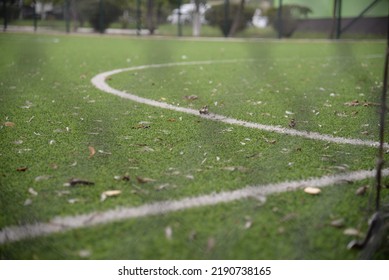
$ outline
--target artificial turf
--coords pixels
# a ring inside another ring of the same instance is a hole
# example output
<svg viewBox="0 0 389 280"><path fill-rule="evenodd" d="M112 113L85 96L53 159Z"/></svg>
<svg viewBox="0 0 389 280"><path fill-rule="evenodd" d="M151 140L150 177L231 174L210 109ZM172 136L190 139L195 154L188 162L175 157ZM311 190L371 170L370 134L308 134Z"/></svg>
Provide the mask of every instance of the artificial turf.
<svg viewBox="0 0 389 280"><path fill-rule="evenodd" d="M99 72L135 66L175 62L198 61L243 60L228 64L187 65L125 72L111 77L108 82L112 87L179 106L197 108L208 104L211 112L247 121L286 127L294 117L297 129L344 137L376 141L378 126L377 100L382 89L384 43L379 41L344 42L312 41L176 40L94 36L76 36L29 34L1 34L0 83L1 140L0 159L0 228L39 221L47 221L56 216L68 216L121 207L126 207L238 189L248 185L259 185L375 168L376 148L332 143L288 136L225 124L126 100L98 91L89 80ZM343 230L329 226L330 220L344 218L346 227L356 227L363 233L372 208L373 180L325 188L319 196L312 197L300 191L271 195L264 204L252 199L182 211L155 217L141 218L1 245L0 254L2 259L38 258L49 259L80 258L79 250L88 250L90 259L195 259L200 258L227 259L358 259L358 252L345 250L349 237L344 235ZM92 181L94 185L64 186L72 177ZM366 184L370 185L367 196L355 196L355 189ZM108 190L120 190L121 194L101 201L101 194ZM168 238L164 231L168 226L174 233ZM383 189L383 200L388 201L387 190ZM196 95L197 100L188 100L185 96ZM152 178L150 182L142 183L140 178ZM374 257L386 258L385 252Z"/></svg>

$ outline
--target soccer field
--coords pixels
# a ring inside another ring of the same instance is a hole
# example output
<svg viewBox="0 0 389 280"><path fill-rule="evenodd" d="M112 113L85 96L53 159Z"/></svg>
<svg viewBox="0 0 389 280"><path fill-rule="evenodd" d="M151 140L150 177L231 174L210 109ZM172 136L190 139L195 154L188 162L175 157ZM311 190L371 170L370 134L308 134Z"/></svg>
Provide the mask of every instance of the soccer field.
<svg viewBox="0 0 389 280"><path fill-rule="evenodd" d="M365 237L367 220L374 210L374 171L377 153L379 98L382 91L385 45L384 41L278 41L159 39L91 36L26 34L0 34L1 57L0 64L0 258L5 259L359 259L359 252L345 248L351 240ZM383 247L372 258L388 259L388 247ZM383 188L382 203L389 201L388 190ZM321 190L319 194L307 194L307 187ZM386 165L384 183L389 184Z"/></svg>

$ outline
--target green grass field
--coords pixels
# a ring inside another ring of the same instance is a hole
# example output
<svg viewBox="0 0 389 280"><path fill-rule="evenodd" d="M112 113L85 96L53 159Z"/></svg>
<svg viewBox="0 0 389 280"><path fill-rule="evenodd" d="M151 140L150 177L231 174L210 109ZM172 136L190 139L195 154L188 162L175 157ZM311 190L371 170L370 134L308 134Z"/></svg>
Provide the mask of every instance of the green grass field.
<svg viewBox="0 0 389 280"><path fill-rule="evenodd" d="M366 141L378 141L378 102L382 89L382 77L385 43L381 41L305 41L186 40L64 35L18 34L0 34L0 210L0 229L39 222L48 223L55 217L73 216L168 201L175 201L223 192L230 193L248 186L259 186L374 169L377 151L374 147L316 140L233 125L135 102L106 93L94 87L90 80L96 75L109 70L155 64L182 63L181 65L129 70L112 76L106 81L111 87L150 99L197 110L206 104L211 114L287 129L295 119L294 130ZM343 234L346 229L354 228L362 238L367 228L367 220L373 210L374 183L372 179L350 180L324 188L318 196L307 195L302 189L255 198L246 198L233 201L128 219L0 244L0 258L5 259L349 259L359 259L359 252L346 249L347 243L356 237ZM67 186L72 178L78 178L95 184ZM389 254L386 246L372 257L388 259ZM362 186L368 186L366 194L358 197L354 192ZM102 193L111 190L119 191L103 200ZM340 218L343 222L340 228L329 225ZM389 200L388 190L383 189L383 203ZM185 64L195 61L207 61L203 64ZM219 63L225 60L237 60L229 63Z"/></svg>

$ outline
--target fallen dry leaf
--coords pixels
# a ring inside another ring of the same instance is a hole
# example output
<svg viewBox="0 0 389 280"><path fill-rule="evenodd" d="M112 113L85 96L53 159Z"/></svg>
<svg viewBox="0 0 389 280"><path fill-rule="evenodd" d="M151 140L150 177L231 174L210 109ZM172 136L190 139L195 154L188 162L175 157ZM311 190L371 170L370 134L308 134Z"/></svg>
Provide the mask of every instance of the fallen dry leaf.
<svg viewBox="0 0 389 280"><path fill-rule="evenodd" d="M14 127L15 125L15 123L11 122L6 122L5 121L4 126L9 127Z"/></svg>
<svg viewBox="0 0 389 280"><path fill-rule="evenodd" d="M264 137L263 137L266 143L273 144L274 144L278 141L273 139L268 139Z"/></svg>
<svg viewBox="0 0 389 280"><path fill-rule="evenodd" d="M31 205L32 204L32 200L29 198L27 199L26 199L23 205L26 206Z"/></svg>
<svg viewBox="0 0 389 280"><path fill-rule="evenodd" d="M211 237L209 239L208 237L207 246L207 250L206 250L208 253L211 252L214 248L216 244L216 242L215 238Z"/></svg>
<svg viewBox="0 0 389 280"><path fill-rule="evenodd" d="M364 186L362 186L357 189L355 193L357 195L361 196L365 194L367 189L368 189L368 186L366 185Z"/></svg>
<svg viewBox="0 0 389 280"><path fill-rule="evenodd" d="M202 107L199 111L200 114L209 114L209 110L207 105L206 105Z"/></svg>
<svg viewBox="0 0 389 280"><path fill-rule="evenodd" d="M78 255L82 258L86 258L90 257L92 253L90 253L92 252L86 249L82 249L84 250L80 250L78 253Z"/></svg>
<svg viewBox="0 0 389 280"><path fill-rule="evenodd" d="M94 147L90 146L88 146L89 151L90 155L89 153L89 158L92 158L95 154L96 152Z"/></svg>
<svg viewBox="0 0 389 280"><path fill-rule="evenodd" d="M308 187L304 189L304 192L308 194L315 195L319 194L322 191L318 188L312 187Z"/></svg>
<svg viewBox="0 0 389 280"><path fill-rule="evenodd" d="M127 175L119 176L114 176L114 179L120 181L120 180L125 181L130 181L130 176L126 174Z"/></svg>
<svg viewBox="0 0 389 280"><path fill-rule="evenodd" d="M229 171L238 171L244 173L249 171L249 169L245 167L241 166L229 166L221 168L222 170Z"/></svg>
<svg viewBox="0 0 389 280"><path fill-rule="evenodd" d="M168 225L165 229L165 235L168 240L171 240L172 239L173 231L171 227L169 226Z"/></svg>
<svg viewBox="0 0 389 280"><path fill-rule="evenodd" d="M331 221L330 225L334 227L339 228L343 227L345 223L344 224L344 220L345 219L341 218L339 219L338 219Z"/></svg>
<svg viewBox="0 0 389 280"><path fill-rule="evenodd" d="M109 191L104 191L101 195L101 199L99 200L103 201L106 200L107 197L112 197L120 195L123 192L120 190L107 190Z"/></svg>
<svg viewBox="0 0 389 280"><path fill-rule="evenodd" d="M135 126L131 127L135 129L144 128L150 128L150 125L145 123L140 123L142 124L139 124Z"/></svg>
<svg viewBox="0 0 389 280"><path fill-rule="evenodd" d="M70 182L65 183L64 186L68 186L83 185L94 185L94 182L89 181L81 179L75 178L73 178L68 181Z"/></svg>
<svg viewBox="0 0 389 280"><path fill-rule="evenodd" d="M156 180L149 178L145 177L141 177L137 176L136 178L138 182L138 183L145 184L143 183L155 182Z"/></svg>
<svg viewBox="0 0 389 280"><path fill-rule="evenodd" d="M194 95L190 95L188 96L184 96L184 99L192 101L198 99L198 96Z"/></svg>
<svg viewBox="0 0 389 280"><path fill-rule="evenodd" d="M381 106L381 104L379 103L372 102L364 101L363 105L364 107L373 106Z"/></svg>
<svg viewBox="0 0 389 280"><path fill-rule="evenodd" d="M23 166L16 169L16 170L20 172L24 172L28 170L28 167Z"/></svg>
<svg viewBox="0 0 389 280"><path fill-rule="evenodd" d="M359 236L360 234L359 230L358 230L354 228L349 228L345 229L343 233L344 235L353 236Z"/></svg>
<svg viewBox="0 0 389 280"><path fill-rule="evenodd" d="M361 103L357 100L352 100L354 101L344 103L344 105L349 106L359 106L360 104Z"/></svg>
<svg viewBox="0 0 389 280"><path fill-rule="evenodd" d="M291 119L289 123L288 124L288 125L290 128L294 128L296 125L296 123L295 119Z"/></svg>
<svg viewBox="0 0 389 280"><path fill-rule="evenodd" d="M246 219L245 226L244 224L244 229L247 229L251 228L251 227L253 223L251 218L249 217L244 218Z"/></svg>
<svg viewBox="0 0 389 280"><path fill-rule="evenodd" d="M47 175L40 175L42 176L37 176L35 179L36 182L47 180L51 178L53 176Z"/></svg>
<svg viewBox="0 0 389 280"><path fill-rule="evenodd" d="M28 191L31 195L36 196L38 195L38 191L37 193L33 188L30 187L28 190Z"/></svg>

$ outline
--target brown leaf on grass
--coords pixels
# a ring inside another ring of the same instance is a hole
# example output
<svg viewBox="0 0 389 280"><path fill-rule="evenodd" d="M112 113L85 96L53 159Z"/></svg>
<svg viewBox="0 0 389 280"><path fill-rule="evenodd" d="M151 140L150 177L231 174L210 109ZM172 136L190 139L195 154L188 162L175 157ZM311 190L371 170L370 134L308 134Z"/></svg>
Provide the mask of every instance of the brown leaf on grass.
<svg viewBox="0 0 389 280"><path fill-rule="evenodd" d="M350 106L359 106L360 104L361 103L357 100L352 100L354 101L344 103L344 105L352 107Z"/></svg>
<svg viewBox="0 0 389 280"><path fill-rule="evenodd" d="M73 178L68 181L70 182L65 183L64 186L68 186L85 185L94 185L94 182L89 181L81 179L75 178Z"/></svg>
<svg viewBox="0 0 389 280"><path fill-rule="evenodd" d="M23 172L27 171L28 169L28 167L24 166L20 167L19 166L16 170L16 171Z"/></svg>
<svg viewBox="0 0 389 280"><path fill-rule="evenodd" d="M107 190L109 191L104 191L101 195L101 199L99 200L104 201L107 199L105 198L117 196L121 194L123 192L120 190Z"/></svg>
<svg viewBox="0 0 389 280"><path fill-rule="evenodd" d="M364 107L373 106L381 106L381 104L379 103L365 101L364 100L363 105Z"/></svg>
<svg viewBox="0 0 389 280"><path fill-rule="evenodd" d="M92 158L95 154L96 152L94 147L92 146L88 146L89 152L89 157L87 158Z"/></svg>
<svg viewBox="0 0 389 280"><path fill-rule="evenodd" d="M190 95L188 96L184 96L184 99L189 100L191 101L199 99L198 98L198 96L194 95Z"/></svg>
<svg viewBox="0 0 389 280"><path fill-rule="evenodd" d="M14 127L15 125L16 124L12 122L8 122L8 121L4 123L4 126L9 127Z"/></svg>
<svg viewBox="0 0 389 280"><path fill-rule="evenodd" d="M120 180L125 181L130 181L130 177L127 173L126 175L120 176L114 176L114 179L120 181Z"/></svg>
<svg viewBox="0 0 389 280"><path fill-rule="evenodd" d="M176 122L176 119L174 118L169 118L168 121L171 122Z"/></svg>
<svg viewBox="0 0 389 280"><path fill-rule="evenodd" d="M207 105L203 106L199 111L200 115L203 114L207 115L208 113L209 115L209 109Z"/></svg>
<svg viewBox="0 0 389 280"><path fill-rule="evenodd" d="M149 178L145 177L141 177L137 176L136 178L138 182L138 183L142 184L151 182L155 182L156 180Z"/></svg>

